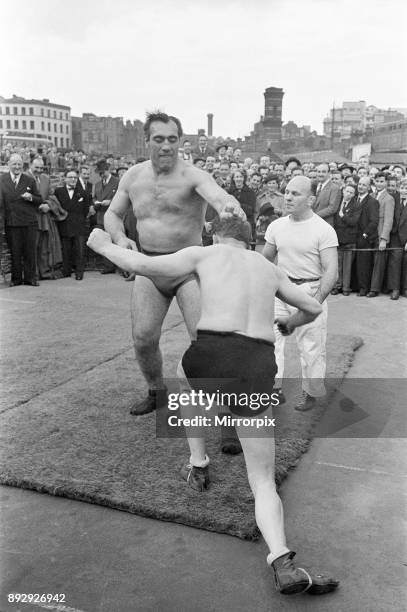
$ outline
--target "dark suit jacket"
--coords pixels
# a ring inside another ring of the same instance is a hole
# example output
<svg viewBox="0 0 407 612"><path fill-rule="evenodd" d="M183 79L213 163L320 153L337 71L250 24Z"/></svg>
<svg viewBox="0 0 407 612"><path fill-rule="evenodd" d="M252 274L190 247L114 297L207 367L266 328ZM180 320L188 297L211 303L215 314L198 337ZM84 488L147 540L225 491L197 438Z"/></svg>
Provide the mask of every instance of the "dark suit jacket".
<svg viewBox="0 0 407 612"><path fill-rule="evenodd" d="M313 208L314 212L324 219L327 222L332 226L334 221L334 216L338 209L342 199L342 193L340 187L330 180L329 180L319 193L316 198Z"/></svg>
<svg viewBox="0 0 407 612"><path fill-rule="evenodd" d="M204 153L202 153L199 146L196 147L192 149L191 148L192 157L193 155L193 160L200 158L205 159L210 156L216 158L216 151L208 146L206 148Z"/></svg>
<svg viewBox="0 0 407 612"><path fill-rule="evenodd" d="M407 205L403 206L401 202L400 194L398 193L393 195L395 201L394 216L393 225L390 237L394 236L398 236L402 244L405 244L407 241Z"/></svg>
<svg viewBox="0 0 407 612"><path fill-rule="evenodd" d="M339 216L339 212L342 202L337 212L334 217L334 228L337 234L339 245L356 243L359 219L363 208L357 202L357 198L355 197L350 200L350 202L345 206L343 218Z"/></svg>
<svg viewBox="0 0 407 612"><path fill-rule="evenodd" d="M111 175L109 182L104 186L102 180L95 184L94 189L94 198L95 202L98 201L108 200L110 205L110 202L113 198L118 188L119 183L119 179ZM104 215L109 205L103 206L99 205L99 208L96 204L95 208L97 209L96 220L97 225L103 226Z"/></svg>
<svg viewBox="0 0 407 612"><path fill-rule="evenodd" d="M35 226L38 224L37 217L37 210L42 200L37 188L35 180L23 173L20 176L17 190L11 178L10 173L5 173L0 178L0 210L6 226ZM32 194L32 201L27 201L21 197L27 191Z"/></svg>
<svg viewBox="0 0 407 612"><path fill-rule="evenodd" d="M75 190L72 199L70 199L66 186L60 187L55 190L55 195L62 207L68 214L67 218L59 223L59 229L61 237L73 237L79 235L87 235L88 231L87 219L86 218L89 211L89 196L86 194L82 194Z"/></svg>
<svg viewBox="0 0 407 612"><path fill-rule="evenodd" d="M378 235L377 228L378 230L379 216L379 202L370 195L367 195L362 202L362 208L360 218L359 217L357 242L363 243L364 241L363 236L362 238L363 233L367 234L367 242L373 245L377 241Z"/></svg>
<svg viewBox="0 0 407 612"><path fill-rule="evenodd" d="M241 207L244 211L246 215L248 221L254 228L256 205L256 195L254 191L246 185L244 185L240 191L232 188L230 192L239 202Z"/></svg>

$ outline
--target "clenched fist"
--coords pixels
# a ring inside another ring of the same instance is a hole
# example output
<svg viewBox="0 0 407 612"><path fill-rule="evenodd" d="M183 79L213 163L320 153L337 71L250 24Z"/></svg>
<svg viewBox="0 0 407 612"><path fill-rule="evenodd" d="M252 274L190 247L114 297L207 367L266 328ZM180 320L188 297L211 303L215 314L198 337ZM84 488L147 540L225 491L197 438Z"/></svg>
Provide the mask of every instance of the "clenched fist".
<svg viewBox="0 0 407 612"><path fill-rule="evenodd" d="M96 252L102 254L103 249L107 246L112 243L111 237L108 233L101 229L94 229L91 233L89 237L86 245Z"/></svg>

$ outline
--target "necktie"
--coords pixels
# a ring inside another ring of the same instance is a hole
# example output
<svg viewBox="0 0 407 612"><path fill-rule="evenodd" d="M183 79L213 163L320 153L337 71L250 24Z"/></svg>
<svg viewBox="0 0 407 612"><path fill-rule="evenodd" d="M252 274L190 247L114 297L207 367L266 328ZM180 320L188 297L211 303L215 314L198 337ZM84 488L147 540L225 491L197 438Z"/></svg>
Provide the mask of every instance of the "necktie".
<svg viewBox="0 0 407 612"><path fill-rule="evenodd" d="M319 194L322 188L322 183L319 183L317 187L317 195Z"/></svg>
<svg viewBox="0 0 407 612"><path fill-rule="evenodd" d="M13 179L12 178L14 185L15 189L17 189L18 185L18 179L15 175Z"/></svg>
<svg viewBox="0 0 407 612"><path fill-rule="evenodd" d="M404 197L401 201L403 207L407 206L406 205L406 200Z"/></svg>

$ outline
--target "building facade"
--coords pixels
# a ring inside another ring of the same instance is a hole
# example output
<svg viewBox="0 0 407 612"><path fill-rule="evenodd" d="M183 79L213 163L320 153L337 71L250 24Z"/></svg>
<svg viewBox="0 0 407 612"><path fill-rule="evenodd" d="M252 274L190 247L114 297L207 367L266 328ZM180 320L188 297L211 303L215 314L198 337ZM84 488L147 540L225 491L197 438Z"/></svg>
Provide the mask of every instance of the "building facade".
<svg viewBox="0 0 407 612"><path fill-rule="evenodd" d="M10 98L0 97L0 135L3 142L7 142L8 137L11 141L15 136L24 144L30 145L37 141L43 141L45 145L47 140L50 146L54 146L63 149L69 149L72 143L71 124L71 110L69 106L52 103L49 99L35 100L14 95Z"/></svg>
<svg viewBox="0 0 407 612"><path fill-rule="evenodd" d="M381 109L373 105L367 105L364 100L351 102L352 101L343 102L342 107L334 108L330 109L329 115L324 119L323 124L324 135L333 138L348 138L355 134L362 134L371 129L374 129L381 124L398 121L405 119L404 115L395 109Z"/></svg>

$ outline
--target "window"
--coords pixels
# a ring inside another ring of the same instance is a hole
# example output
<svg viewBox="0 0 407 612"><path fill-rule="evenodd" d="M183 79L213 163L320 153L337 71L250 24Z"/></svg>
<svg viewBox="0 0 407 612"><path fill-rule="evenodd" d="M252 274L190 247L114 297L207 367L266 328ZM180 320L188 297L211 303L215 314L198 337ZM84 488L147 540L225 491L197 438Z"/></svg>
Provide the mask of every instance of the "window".
<svg viewBox="0 0 407 612"><path fill-rule="evenodd" d="M22 122L22 129L27 129L27 123L24 119Z"/></svg>
<svg viewBox="0 0 407 612"><path fill-rule="evenodd" d="M69 148L69 138L66 138L66 148Z"/></svg>
<svg viewBox="0 0 407 612"><path fill-rule="evenodd" d="M33 107L29 107L29 113L30 115L34 115L34 109Z"/></svg>
<svg viewBox="0 0 407 612"><path fill-rule="evenodd" d="M14 129L19 129L19 124L18 120L15 120L14 123Z"/></svg>
<svg viewBox="0 0 407 612"><path fill-rule="evenodd" d="M54 109L53 113L53 117L56 118L57 114L56 116L56 112Z"/></svg>
<svg viewBox="0 0 407 612"><path fill-rule="evenodd" d="M54 142L55 146L58 146L58 141L57 137L54 137Z"/></svg>
<svg viewBox="0 0 407 612"><path fill-rule="evenodd" d="M51 130L51 124L49 121L47 125L48 125L48 132L52 131Z"/></svg>
<svg viewBox="0 0 407 612"><path fill-rule="evenodd" d="M54 127L54 132L57 132L57 125L55 122Z"/></svg>
<svg viewBox="0 0 407 612"><path fill-rule="evenodd" d="M6 129L10 129L11 128L11 124L10 120L7 120L6 123Z"/></svg>
<svg viewBox="0 0 407 612"><path fill-rule="evenodd" d="M69 127L70 126L66 125L66 134L69 134Z"/></svg>
<svg viewBox="0 0 407 612"><path fill-rule="evenodd" d="M1 106L0 107L0 115L2 115L2 110L3 110Z"/></svg>
<svg viewBox="0 0 407 612"><path fill-rule="evenodd" d="M34 127L34 121L30 121L30 129L32 129L33 131Z"/></svg>
<svg viewBox="0 0 407 612"><path fill-rule="evenodd" d="M26 108L24 107L22 107L21 110L22 115L25 115L26 113Z"/></svg>
<svg viewBox="0 0 407 612"><path fill-rule="evenodd" d="M41 121L41 130L44 131L45 131L45 122L43 121Z"/></svg>
<svg viewBox="0 0 407 612"><path fill-rule="evenodd" d="M50 111L48 108L47 113L47 117L50 118Z"/></svg>
<svg viewBox="0 0 407 612"><path fill-rule="evenodd" d="M14 115L18 115L18 107L13 107L13 113Z"/></svg>
<svg viewBox="0 0 407 612"><path fill-rule="evenodd" d="M60 141L61 146L63 149L64 144L64 140L61 136Z"/></svg>
<svg viewBox="0 0 407 612"><path fill-rule="evenodd" d="M63 133L63 126L64 125L60 124L60 133Z"/></svg>
<svg viewBox="0 0 407 612"><path fill-rule="evenodd" d="M10 113L10 107L6 106L6 115L9 115Z"/></svg>
<svg viewBox="0 0 407 612"><path fill-rule="evenodd" d="M3 129L3 120L0 120L0 129Z"/></svg>
<svg viewBox="0 0 407 612"><path fill-rule="evenodd" d="M62 112L60 112L59 115L59 119L61 119L62 121L63 115L62 117Z"/></svg>
<svg viewBox="0 0 407 612"><path fill-rule="evenodd" d="M65 113L65 119L68 120L68 113Z"/></svg>

